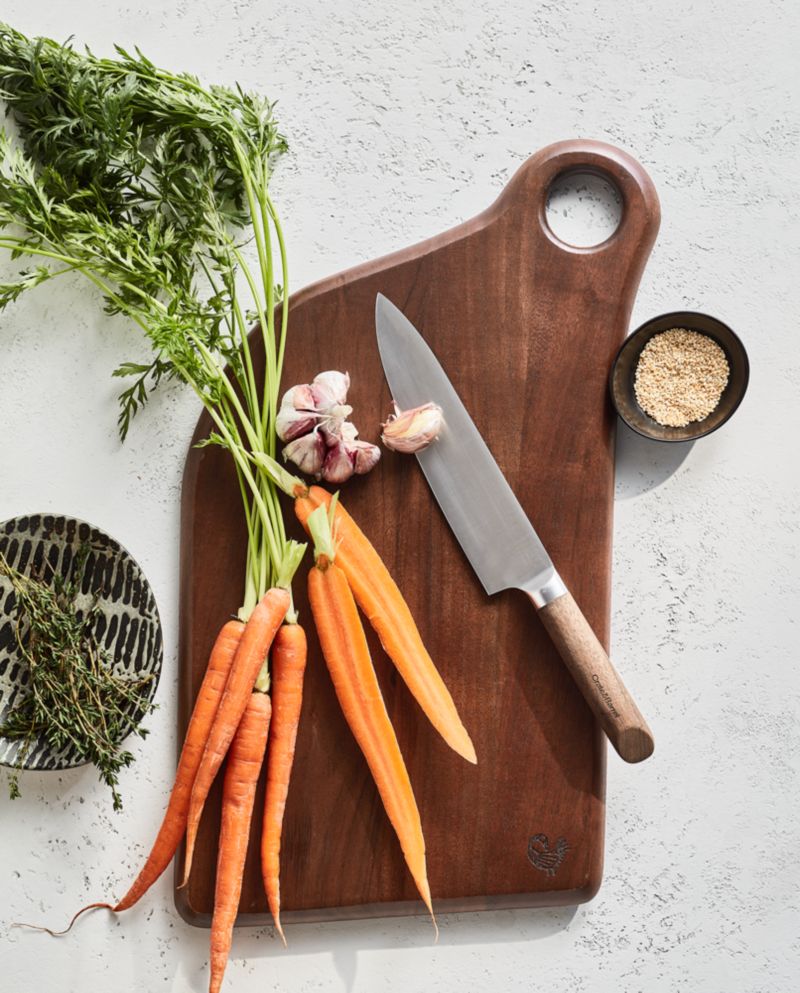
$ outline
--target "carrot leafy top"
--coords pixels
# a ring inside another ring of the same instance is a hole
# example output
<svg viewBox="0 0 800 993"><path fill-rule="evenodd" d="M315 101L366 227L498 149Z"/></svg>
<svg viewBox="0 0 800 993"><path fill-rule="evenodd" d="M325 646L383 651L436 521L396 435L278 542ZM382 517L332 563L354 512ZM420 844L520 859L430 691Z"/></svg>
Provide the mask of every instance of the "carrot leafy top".
<svg viewBox="0 0 800 993"><path fill-rule="evenodd" d="M252 456L276 454L275 423L288 324L286 297L288 270L283 231L268 189L274 165L287 148L268 100L237 87L206 86L193 76L161 69L140 53L117 48L115 58L101 58L45 38L31 39L0 23L0 96L7 104L13 128L0 132L0 247L31 263L12 281L0 285L0 310L31 288L62 275L79 272L95 286L107 313L123 315L140 327L149 345L149 354L121 364L113 374L128 382L120 397L119 430L123 439L153 390L164 380L179 379L193 387L215 425L205 443L224 446L235 460L250 535L243 617L296 557L297 549L287 539L274 485ZM255 319L266 356L264 372L257 374L247 333Z"/></svg>

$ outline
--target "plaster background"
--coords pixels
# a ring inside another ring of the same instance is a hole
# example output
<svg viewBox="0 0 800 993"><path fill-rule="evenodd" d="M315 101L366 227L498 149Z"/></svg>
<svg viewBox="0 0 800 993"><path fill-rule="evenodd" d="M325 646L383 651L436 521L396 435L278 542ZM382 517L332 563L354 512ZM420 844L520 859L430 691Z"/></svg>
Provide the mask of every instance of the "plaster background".
<svg viewBox="0 0 800 993"><path fill-rule="evenodd" d="M157 62L262 90L275 100L292 148L272 187L288 234L294 287L434 234L484 209L527 154L554 140L577 135L616 142L639 158L656 183L662 202L662 229L642 284L632 321L683 307L718 314L742 334L751 356L749 397L728 426L688 451L652 447L620 428L614 572L613 653L658 738L655 757L639 768L609 757L606 877L597 899L578 909L443 916L438 947L424 918L291 927L286 953L268 929L237 933L225 983L230 990L351 993L595 992L789 993L800 971L797 777L800 751L798 676L800 353L798 346L800 227L797 194L800 7L786 0L615 3L610 0L450 0L286 0L280 5L252 0L105 0L79 5L43 0L5 0L1 18L30 34L75 38L106 54L114 41L139 46ZM148 741L132 743L139 760L121 777L127 812L117 817L91 770L23 777L23 799L0 802L0 992L103 990L200 991L207 986L207 932L188 928L174 910L169 877L120 922L98 913L61 941L8 927L16 919L58 923L105 890L119 893L149 845L174 770L179 491L183 461L198 407L186 390L166 389L120 447L115 432L114 365L142 353L137 336L116 319L112 335L83 283L66 281L25 298L1 316L0 519L38 509L85 517L117 537L138 558L155 591L165 627L165 667Z"/></svg>

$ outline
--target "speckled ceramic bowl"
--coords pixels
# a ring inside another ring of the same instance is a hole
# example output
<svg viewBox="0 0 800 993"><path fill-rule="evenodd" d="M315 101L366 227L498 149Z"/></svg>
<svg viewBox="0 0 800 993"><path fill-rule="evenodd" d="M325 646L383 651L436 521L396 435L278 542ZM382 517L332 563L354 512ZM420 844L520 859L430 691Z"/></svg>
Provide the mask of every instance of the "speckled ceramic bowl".
<svg viewBox="0 0 800 993"><path fill-rule="evenodd" d="M77 553L83 544L88 545L82 585L76 603L79 612L89 610L97 599L98 610L94 618L92 632L95 640L106 652L116 673L133 677L152 676L145 690L128 712L128 723L120 741L139 723L155 693L162 665L162 635L158 611L152 591L139 566L119 543L101 530L77 519L50 514L31 514L0 522L0 551L11 567L26 575L42 575L47 579L57 572L66 580L73 578ZM8 578L0 574L0 723L26 692L30 672L21 656L17 639L16 595ZM41 770L60 770L83 764L79 755L70 744L55 752L41 739L34 742L22 759L21 768ZM23 748L23 743L0 737L0 765L15 766Z"/></svg>
<svg viewBox="0 0 800 993"><path fill-rule="evenodd" d="M749 361L744 347L738 336L724 322L705 314L686 311L667 313L649 320L636 329L623 343L617 354L610 373L610 391L613 404L620 417L632 430L645 437L662 442L685 442L706 436L724 424L734 413L745 395L749 378ZM725 353L730 369L729 379L717 406L707 417L682 427L671 427L662 425L645 413L638 403L634 387L636 369L642 350L655 335L673 328L682 328L703 333L718 343Z"/></svg>

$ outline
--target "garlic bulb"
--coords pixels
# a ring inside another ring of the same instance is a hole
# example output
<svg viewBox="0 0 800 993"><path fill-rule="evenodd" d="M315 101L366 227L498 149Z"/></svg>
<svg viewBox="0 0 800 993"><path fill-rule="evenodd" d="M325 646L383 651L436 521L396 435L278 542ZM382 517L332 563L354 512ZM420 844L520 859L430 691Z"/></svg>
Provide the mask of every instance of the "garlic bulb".
<svg viewBox="0 0 800 993"><path fill-rule="evenodd" d="M382 426L381 440L387 448L402 453L413 453L424 450L438 437L444 425L443 411L436 403L427 403L403 412L395 405L395 411Z"/></svg>
<svg viewBox="0 0 800 993"><path fill-rule="evenodd" d="M346 481L354 474L364 474L374 467L380 457L380 451L375 445L359 440L357 428L347 419L353 410L346 402L350 381L349 374L331 370L318 374L310 384L298 384L284 394L276 421L276 432L281 440L288 443L283 450L283 458L295 463L302 472L336 485Z"/></svg>

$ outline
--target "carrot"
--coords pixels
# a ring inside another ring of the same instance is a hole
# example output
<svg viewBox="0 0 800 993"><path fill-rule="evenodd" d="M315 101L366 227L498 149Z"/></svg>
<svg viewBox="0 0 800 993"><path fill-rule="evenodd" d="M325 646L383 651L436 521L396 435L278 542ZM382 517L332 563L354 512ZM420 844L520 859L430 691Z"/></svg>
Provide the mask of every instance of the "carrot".
<svg viewBox="0 0 800 993"><path fill-rule="evenodd" d="M286 942L280 920L280 889L279 880L281 833L291 773L302 700L304 672L306 664L307 644L304 630L297 623L282 625L275 638L271 653L271 678L272 716L267 763L267 780L261 842L261 864L265 891L276 928L285 946Z"/></svg>
<svg viewBox="0 0 800 993"><path fill-rule="evenodd" d="M192 787L214 717L220 702L228 675L245 626L239 620L230 620L223 626L214 644L187 730L179 761L174 784L166 812L151 852L142 870L127 893L113 909L119 913L135 904L169 864L185 831Z"/></svg>
<svg viewBox="0 0 800 993"><path fill-rule="evenodd" d="M450 747L471 763L476 763L477 759L472 741L459 716L451 695L425 647L412 615L400 591L380 556L341 503L337 502L335 520L339 542L335 560L345 574L355 599L376 632L386 653L393 662L425 714ZM313 486L305 492L298 487L295 491L295 514L308 532L308 516L319 506L330 507L331 494L319 487Z"/></svg>
<svg viewBox="0 0 800 993"><path fill-rule="evenodd" d="M76 912L66 929L58 932L42 928L52 934L62 934L69 931L79 916L90 909L106 909L116 912L121 912L133 906L162 874L173 857L186 829L190 795L205 743L217 709L229 671L245 625L236 620L230 620L222 627L213 646L205 673L188 726L166 812L150 853L143 867L124 897L116 904L101 902L90 904Z"/></svg>
<svg viewBox="0 0 800 993"><path fill-rule="evenodd" d="M229 747L246 707L255 682L273 639L290 606L290 596L286 589L274 588L266 593L256 606L247 622L234 658L220 703L203 752L192 789L188 815L184 876L181 886L186 885L190 873L199 822L208 793Z"/></svg>
<svg viewBox="0 0 800 993"><path fill-rule="evenodd" d="M406 862L424 903L433 917L431 898L426 869L425 847L420 818L407 770L377 681L360 617L344 571L335 563L332 547L326 552L315 534L316 563L309 573L308 588L310 603L324 657L343 713L366 759L388 816L398 837ZM327 512L319 507L309 528L313 533Z"/></svg>
<svg viewBox="0 0 800 993"><path fill-rule="evenodd" d="M239 724L231 743L223 785L223 794L214 903L210 940L210 993L219 993L232 942L232 933L239 905L257 782L261 771L267 740L270 721L271 701L267 693L251 692Z"/></svg>

